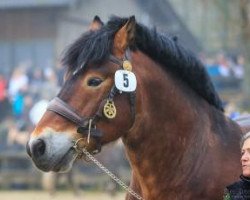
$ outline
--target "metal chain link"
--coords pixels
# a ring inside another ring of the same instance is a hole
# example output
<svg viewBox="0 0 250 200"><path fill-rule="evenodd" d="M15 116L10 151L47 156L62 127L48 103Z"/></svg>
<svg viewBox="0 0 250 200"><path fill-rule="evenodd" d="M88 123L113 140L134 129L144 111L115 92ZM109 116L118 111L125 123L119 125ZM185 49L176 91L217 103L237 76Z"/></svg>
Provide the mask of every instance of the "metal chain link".
<svg viewBox="0 0 250 200"><path fill-rule="evenodd" d="M104 172L109 176L119 185L130 194L136 198L136 199L140 200L144 200L143 198L134 191L122 181L110 171L102 164L93 156L84 148L82 148L82 152L92 161Z"/></svg>

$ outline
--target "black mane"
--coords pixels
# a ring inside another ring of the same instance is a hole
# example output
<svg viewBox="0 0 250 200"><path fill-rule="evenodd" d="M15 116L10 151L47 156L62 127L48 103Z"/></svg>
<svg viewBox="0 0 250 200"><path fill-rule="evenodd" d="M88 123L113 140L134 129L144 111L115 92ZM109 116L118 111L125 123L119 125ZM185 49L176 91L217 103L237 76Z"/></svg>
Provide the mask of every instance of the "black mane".
<svg viewBox="0 0 250 200"><path fill-rule="evenodd" d="M144 26L137 23L136 25L135 44L130 47L132 50L136 48L143 52L177 76L187 83L197 93L218 109L223 111L222 103L206 71L204 66L192 53L181 46L177 41L177 40L167 35L160 34L155 30L151 30ZM90 31L84 34L67 49L62 60L64 65L69 67L69 71L74 71L79 69L83 63L90 62L101 62L107 59L112 50L114 34L125 24L128 19L126 18L112 17L110 21L98 31Z"/></svg>

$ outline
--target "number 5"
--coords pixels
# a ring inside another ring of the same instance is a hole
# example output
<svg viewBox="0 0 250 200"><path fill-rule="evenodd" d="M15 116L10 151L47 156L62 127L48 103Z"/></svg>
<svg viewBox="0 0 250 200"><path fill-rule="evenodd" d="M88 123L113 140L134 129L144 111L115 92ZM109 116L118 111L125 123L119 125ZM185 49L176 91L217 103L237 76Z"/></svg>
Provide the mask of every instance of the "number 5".
<svg viewBox="0 0 250 200"><path fill-rule="evenodd" d="M124 83L123 81L124 88L125 86L126 88L129 87L129 83L128 74L123 74Z"/></svg>

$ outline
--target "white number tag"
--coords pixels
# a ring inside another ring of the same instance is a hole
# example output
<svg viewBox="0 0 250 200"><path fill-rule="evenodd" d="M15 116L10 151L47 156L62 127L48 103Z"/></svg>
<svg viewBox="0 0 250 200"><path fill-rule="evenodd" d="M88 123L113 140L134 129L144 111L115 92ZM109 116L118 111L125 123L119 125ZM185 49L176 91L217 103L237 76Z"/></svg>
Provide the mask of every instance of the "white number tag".
<svg viewBox="0 0 250 200"><path fill-rule="evenodd" d="M117 70L115 74L115 85L118 90L125 92L131 92L135 91L137 86L137 82L136 77L134 73L126 70Z"/></svg>

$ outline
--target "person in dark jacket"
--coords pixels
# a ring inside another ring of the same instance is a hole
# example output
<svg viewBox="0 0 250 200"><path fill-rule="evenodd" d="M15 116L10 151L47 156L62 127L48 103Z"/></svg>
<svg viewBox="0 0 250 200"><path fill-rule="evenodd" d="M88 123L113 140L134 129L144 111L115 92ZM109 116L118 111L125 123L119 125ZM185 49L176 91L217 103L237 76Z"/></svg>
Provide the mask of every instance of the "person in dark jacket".
<svg viewBox="0 0 250 200"><path fill-rule="evenodd" d="M240 181L234 183L226 187L225 195L224 196L224 200L250 200L250 132L248 132L242 137L241 144L241 157L242 171L242 175L240 175Z"/></svg>

